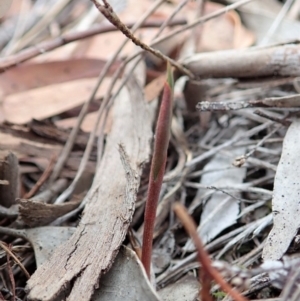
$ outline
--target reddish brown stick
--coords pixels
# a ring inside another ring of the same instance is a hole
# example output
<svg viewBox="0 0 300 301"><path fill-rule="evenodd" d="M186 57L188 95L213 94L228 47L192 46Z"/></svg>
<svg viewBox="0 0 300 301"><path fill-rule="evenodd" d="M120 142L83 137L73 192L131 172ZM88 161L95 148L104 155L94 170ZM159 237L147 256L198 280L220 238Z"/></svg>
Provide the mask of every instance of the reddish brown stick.
<svg viewBox="0 0 300 301"><path fill-rule="evenodd" d="M49 177L52 171L55 161L55 156L52 156L49 164L37 182L31 189L30 191L26 193L23 197L24 199L28 199L32 197L39 189L47 180Z"/></svg>
<svg viewBox="0 0 300 301"><path fill-rule="evenodd" d="M186 230L192 239L197 250L198 255L198 259L202 266L202 269L204 269L208 275L216 281L224 291L230 295L235 301L248 301L248 299L243 296L237 291L232 288L224 279L220 273L212 266L209 256L205 250L196 229L196 225L192 218L189 215L185 207L179 203L175 203L173 209L180 220Z"/></svg>

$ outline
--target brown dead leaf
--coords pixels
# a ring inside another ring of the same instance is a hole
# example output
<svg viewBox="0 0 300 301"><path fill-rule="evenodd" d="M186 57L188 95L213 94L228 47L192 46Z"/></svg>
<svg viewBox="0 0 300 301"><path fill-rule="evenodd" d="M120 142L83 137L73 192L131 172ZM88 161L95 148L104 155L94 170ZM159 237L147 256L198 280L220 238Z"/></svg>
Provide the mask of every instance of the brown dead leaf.
<svg viewBox="0 0 300 301"><path fill-rule="evenodd" d="M112 54L116 51L123 42L125 38L123 34L119 32L111 32L109 33L101 34L85 40L79 43L84 43L86 48L84 54L85 57L102 59L106 60L110 58ZM128 56L134 52L135 45L132 43L128 43L121 52L121 56ZM77 55L76 51L73 55ZM82 52L82 49L79 50Z"/></svg>
<svg viewBox="0 0 300 301"><path fill-rule="evenodd" d="M202 26L198 26L195 30L199 32L200 38L197 47L198 52L232 49L244 48L253 44L255 40L254 38L254 34L243 26L240 19L239 15L234 11L229 11L229 12L211 20L207 22ZM204 10L204 15L212 13L224 7L223 5L212 2L206 2ZM197 4L198 3L193 2L189 2L189 7L194 10Z"/></svg>
<svg viewBox="0 0 300 301"><path fill-rule="evenodd" d="M108 301L112 300L117 301L141 300L146 301L159 301L161 300L155 291L149 280L141 263L136 254L130 249L124 246L122 246L118 255L112 267L109 272L105 274L101 280L99 290L96 290L91 300L94 301Z"/></svg>
<svg viewBox="0 0 300 301"><path fill-rule="evenodd" d="M88 98L97 81L94 77L90 79L80 79L63 83L59 83L18 93L12 94L4 97L3 101L1 114L5 120L17 124L23 124L35 119L39 120L53 116L83 104ZM104 96L107 90L108 85L110 81L107 77L103 82L95 98L100 98Z"/></svg>
<svg viewBox="0 0 300 301"><path fill-rule="evenodd" d="M97 112L91 112L93 113L88 113L85 117L83 122L81 126L81 130L85 132L91 132L93 129L96 122L97 116ZM68 118L56 121L55 124L60 127L63 128L73 128L77 122L77 117L71 117L73 118ZM111 121L110 112L105 126L104 133L108 133L110 131L111 125ZM104 117L105 116L101 117L104 118Z"/></svg>
<svg viewBox="0 0 300 301"><path fill-rule="evenodd" d="M101 60L82 58L84 59L70 59L62 61L55 61L40 63L35 63L23 64L10 69L5 72L0 74L0 94L6 95L13 94L37 88L84 78L92 78L97 76L105 64L105 61ZM117 68L118 64L117 62L111 67L111 73Z"/></svg>
<svg viewBox="0 0 300 301"><path fill-rule="evenodd" d="M0 148L4 149L8 149L14 152L18 158L18 159L22 159L28 156L32 156L40 158L49 158L54 155L58 156L63 146L56 144L43 143L37 135L31 135L31 137L23 137L14 136L14 134L3 133L1 129L0 134ZM63 171L61 175L62 177L73 178L77 171L81 160L82 152L73 152L69 157L66 163L65 169ZM87 165L87 169L91 172L95 172L95 162L89 161ZM38 165L43 163L45 165L40 165L41 169L49 164L48 159L41 163L37 158Z"/></svg>
<svg viewBox="0 0 300 301"><path fill-rule="evenodd" d="M157 97L158 97L162 90L165 82L165 74L163 74L153 80L144 88L145 98L148 102L152 101L153 100Z"/></svg>
<svg viewBox="0 0 300 301"><path fill-rule="evenodd" d="M46 122L34 120L28 124L30 131L36 134L40 137L46 138L50 142L59 142L64 144L67 140L70 134L70 131L56 127L56 125L51 122ZM85 149L86 145L88 142L88 135L82 132L79 132L76 138L74 145L75 148L84 149Z"/></svg>

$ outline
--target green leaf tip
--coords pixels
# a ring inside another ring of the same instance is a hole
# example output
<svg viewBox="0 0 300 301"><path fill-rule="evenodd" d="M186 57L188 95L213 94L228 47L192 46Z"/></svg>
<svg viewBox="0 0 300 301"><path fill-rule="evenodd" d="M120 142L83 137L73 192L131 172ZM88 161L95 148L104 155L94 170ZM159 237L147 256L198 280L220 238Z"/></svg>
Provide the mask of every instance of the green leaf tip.
<svg viewBox="0 0 300 301"><path fill-rule="evenodd" d="M167 82L173 92L174 86L174 80L172 68L171 64L168 61L167 66Z"/></svg>

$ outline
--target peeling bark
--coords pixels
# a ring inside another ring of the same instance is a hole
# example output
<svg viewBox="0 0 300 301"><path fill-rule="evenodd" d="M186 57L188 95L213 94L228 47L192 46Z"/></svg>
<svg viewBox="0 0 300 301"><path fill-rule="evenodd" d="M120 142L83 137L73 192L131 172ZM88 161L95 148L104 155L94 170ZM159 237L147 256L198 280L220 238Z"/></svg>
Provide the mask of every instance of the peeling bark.
<svg viewBox="0 0 300 301"><path fill-rule="evenodd" d="M134 211L136 195L140 180L143 163L149 159L150 151L150 141L152 137L151 127L153 119L153 113L143 99L142 89L136 77L132 76L127 87L122 90L113 108L113 123L111 132L108 138L102 161L96 173L93 185L87 197L87 202L82 219L74 235L62 246L58 248L49 261L39 268L28 281L29 299L48 301L52 300L89 301L95 289L99 287L99 280L102 275L107 272L113 262L124 239ZM118 146L121 142L128 155L128 159L133 169L125 171L121 161ZM67 294L70 289L70 294L66 297L61 297Z"/></svg>

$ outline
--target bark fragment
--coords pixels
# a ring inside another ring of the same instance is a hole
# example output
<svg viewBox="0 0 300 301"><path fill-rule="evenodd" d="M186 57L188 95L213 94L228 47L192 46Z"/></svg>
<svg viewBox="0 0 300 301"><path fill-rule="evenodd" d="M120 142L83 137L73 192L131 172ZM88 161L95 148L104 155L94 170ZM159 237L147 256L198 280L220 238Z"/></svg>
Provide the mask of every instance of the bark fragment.
<svg viewBox="0 0 300 301"><path fill-rule="evenodd" d="M102 161L96 173L92 187L87 196L88 200L80 223L71 239L56 250L51 259L37 270L28 282L29 300L63 300L61 296L66 293L68 286L71 292L65 300L74 301L88 301L98 286L100 277L109 269L127 232L128 227L131 221L134 209L136 194L139 184L143 163L148 160L150 152L150 141L152 137L151 126L153 115L143 99L142 88L133 75L128 82L128 89L123 89L115 103L113 110L113 123L111 132L108 138ZM128 159L134 170L125 173L120 157L118 146L121 142L128 155Z"/></svg>

